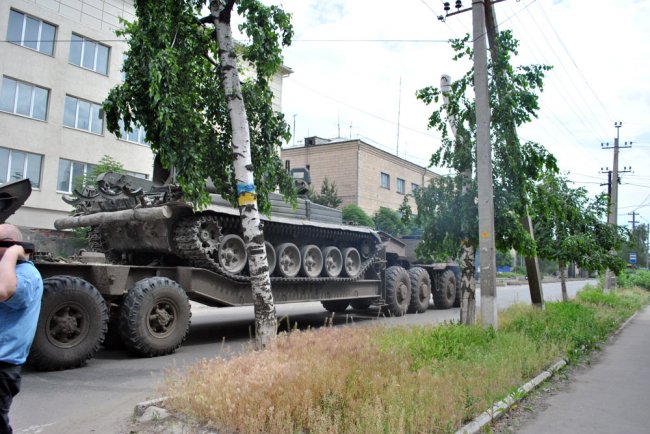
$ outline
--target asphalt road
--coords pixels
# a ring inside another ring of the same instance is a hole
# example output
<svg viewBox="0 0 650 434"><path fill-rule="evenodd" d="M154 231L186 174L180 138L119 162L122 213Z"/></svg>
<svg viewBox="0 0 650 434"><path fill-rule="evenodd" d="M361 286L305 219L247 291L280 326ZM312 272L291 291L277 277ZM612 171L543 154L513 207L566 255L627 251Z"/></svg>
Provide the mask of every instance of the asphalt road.
<svg viewBox="0 0 650 434"><path fill-rule="evenodd" d="M102 351L83 368L56 372L38 372L27 369L23 371L22 391L15 399L9 416L15 433L81 434L94 433L125 433L136 403L161 396L157 391L164 379L165 372L172 369L180 369L200 359L239 352L249 344L254 317L252 307L218 309L194 305L192 323L187 341L175 354L156 358L133 358L123 351ZM445 310L430 309L426 313L395 318L382 318L376 310L358 312L349 310L347 314L334 316L333 325L370 323L377 320L389 325L438 323L459 318L459 308ZM282 324L297 324L299 328L319 327L325 324L331 316L319 303L299 303L276 306ZM497 288L497 306L501 309L515 302L531 303L527 286L506 286ZM559 283L544 283L545 300L557 300L561 298ZM568 292L572 296L586 284L596 281L569 281Z"/></svg>

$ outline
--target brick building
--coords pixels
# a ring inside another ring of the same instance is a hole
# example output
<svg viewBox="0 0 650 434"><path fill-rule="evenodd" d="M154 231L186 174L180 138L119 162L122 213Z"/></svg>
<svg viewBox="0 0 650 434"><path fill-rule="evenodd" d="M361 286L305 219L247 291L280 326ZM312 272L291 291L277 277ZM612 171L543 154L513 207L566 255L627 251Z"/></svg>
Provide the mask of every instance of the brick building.
<svg viewBox="0 0 650 434"><path fill-rule="evenodd" d="M282 160L289 163L292 168L305 167L309 169L314 190L319 192L325 178L336 183L338 196L343 200L341 207L349 204L356 204L371 216L382 206L397 211L406 196L419 187L425 185L432 179L439 176L432 171L377 148L361 140L354 139L329 140L316 137L305 138L305 146L282 149ZM415 212L415 201L409 196L409 202Z"/></svg>

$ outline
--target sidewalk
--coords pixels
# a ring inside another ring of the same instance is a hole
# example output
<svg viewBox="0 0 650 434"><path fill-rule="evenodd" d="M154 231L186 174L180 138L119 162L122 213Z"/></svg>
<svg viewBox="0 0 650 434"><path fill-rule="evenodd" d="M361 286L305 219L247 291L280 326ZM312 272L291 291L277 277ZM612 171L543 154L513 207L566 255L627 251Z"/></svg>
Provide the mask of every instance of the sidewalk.
<svg viewBox="0 0 650 434"><path fill-rule="evenodd" d="M546 398L547 408L541 411L532 419L520 426L517 432L523 434L572 433L650 433L650 307L647 307L636 315L633 319L610 343L605 345L591 366L575 374L566 389L558 394Z"/></svg>

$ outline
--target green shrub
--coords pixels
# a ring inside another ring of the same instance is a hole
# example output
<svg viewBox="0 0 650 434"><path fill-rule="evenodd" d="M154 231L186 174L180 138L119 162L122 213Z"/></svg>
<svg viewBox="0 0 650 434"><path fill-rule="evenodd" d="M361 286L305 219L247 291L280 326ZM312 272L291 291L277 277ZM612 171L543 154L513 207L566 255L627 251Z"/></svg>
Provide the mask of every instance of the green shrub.
<svg viewBox="0 0 650 434"><path fill-rule="evenodd" d="M629 276L629 280L632 286L637 286L646 290L650 290L650 271L646 270L638 270Z"/></svg>

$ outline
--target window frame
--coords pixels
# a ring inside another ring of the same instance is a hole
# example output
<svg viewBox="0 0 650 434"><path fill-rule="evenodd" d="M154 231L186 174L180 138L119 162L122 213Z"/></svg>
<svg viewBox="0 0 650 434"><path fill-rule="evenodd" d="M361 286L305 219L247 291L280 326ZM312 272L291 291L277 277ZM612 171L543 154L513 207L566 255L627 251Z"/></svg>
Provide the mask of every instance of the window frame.
<svg viewBox="0 0 650 434"><path fill-rule="evenodd" d="M101 105L85 99L66 94L64 105L63 123L64 127L86 132L97 135L103 136L104 130L104 113ZM80 101L89 104L87 121L88 123L88 128L83 128L79 127ZM67 109L69 100L75 100L74 119L74 126L67 123ZM100 132L93 131L93 108L96 107L101 119Z"/></svg>
<svg viewBox="0 0 650 434"><path fill-rule="evenodd" d="M109 75L109 71L111 48L110 46L102 43L91 38L86 37L78 33L72 32L71 35L70 49L68 57L68 63L86 70L94 72L101 75L107 76ZM105 67L105 71L98 70L99 48L103 46L106 50ZM93 66L91 67L84 65L86 55L86 51L92 43L94 46L93 61L92 59ZM76 63L76 49L74 44L78 44L79 42L80 46L78 57L78 63ZM75 57L73 60L73 52Z"/></svg>
<svg viewBox="0 0 650 434"><path fill-rule="evenodd" d="M5 147L0 147L0 152L4 150L8 151L6 171L4 174L0 173L0 185L22 179L30 179L32 188L40 190L42 181L42 172L44 155L40 154L16 149ZM24 160L22 164L22 177L20 178L13 179L11 175L12 168L12 161L16 153L24 154ZM39 157L38 164L38 182L35 183L33 179L26 176L30 170L29 165L30 157ZM0 160L0 168L2 168L2 160Z"/></svg>
<svg viewBox="0 0 650 434"><path fill-rule="evenodd" d="M415 183L411 183L411 192L414 193L420 188L420 185Z"/></svg>
<svg viewBox="0 0 650 434"><path fill-rule="evenodd" d="M83 173L76 176L86 176L91 173L95 165L93 164L84 162L60 157L57 171L56 190L57 193L66 194L73 194L74 178L75 178L74 163L83 165ZM60 175L61 175L61 162L65 162L69 163L67 171L69 172L67 181L68 187L67 191L59 188L61 181Z"/></svg>
<svg viewBox="0 0 650 434"><path fill-rule="evenodd" d="M0 85L0 111L6 113L14 114L15 115L40 121L47 121L48 117L50 89L27 82L9 77L10 76L2 75L2 82ZM10 81L14 82L13 95L13 102L11 110L6 110L2 108L3 94L5 87L5 81ZM20 87L21 85L30 87L29 114L19 112L20 96ZM34 116L36 89L38 89L45 92L45 105L42 110L43 118L37 117Z"/></svg>
<svg viewBox="0 0 650 434"><path fill-rule="evenodd" d="M390 190L390 174L384 172L380 172L380 187L385 189Z"/></svg>
<svg viewBox="0 0 650 434"><path fill-rule="evenodd" d="M120 133L120 137L117 139L124 141L145 146L150 147L150 146L146 139L146 131L142 125L135 123L132 126L132 132L127 132L125 128L123 119L119 119L118 124ZM137 133L137 140L133 140L128 137L133 133Z"/></svg>
<svg viewBox="0 0 650 434"><path fill-rule="evenodd" d="M398 177L397 179L396 177L396 192L399 194L406 194L406 181L403 179ZM401 184L401 189L400 187Z"/></svg>
<svg viewBox="0 0 650 434"><path fill-rule="evenodd" d="M9 13L6 38L8 42L40 53L52 57L54 56L55 48L56 36L58 28L55 24L39 18L30 14L25 13L15 9L11 8ZM36 41L36 48L30 47L29 45L25 45L26 40L25 39L27 28L28 18L38 22L38 35ZM11 22L12 18L15 14L23 16L22 17L20 41L11 39L9 33L11 29ZM52 28L52 33L51 50L50 52L42 50L43 36L43 29L44 25L48 26Z"/></svg>

